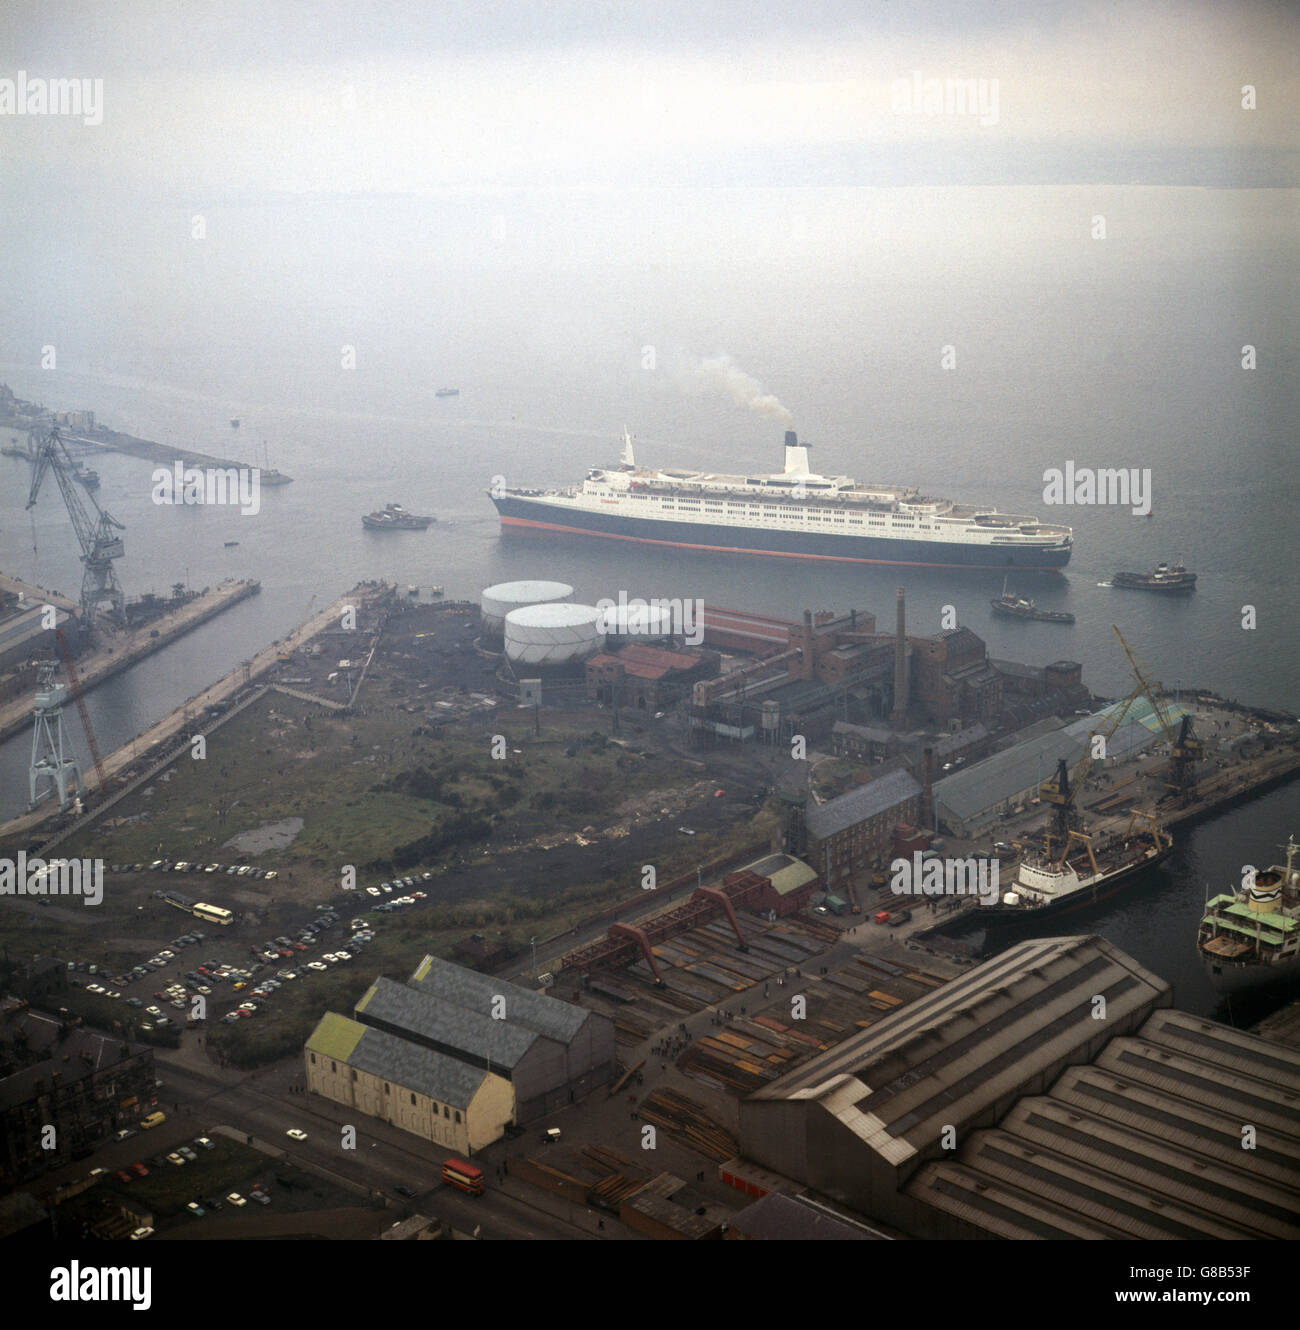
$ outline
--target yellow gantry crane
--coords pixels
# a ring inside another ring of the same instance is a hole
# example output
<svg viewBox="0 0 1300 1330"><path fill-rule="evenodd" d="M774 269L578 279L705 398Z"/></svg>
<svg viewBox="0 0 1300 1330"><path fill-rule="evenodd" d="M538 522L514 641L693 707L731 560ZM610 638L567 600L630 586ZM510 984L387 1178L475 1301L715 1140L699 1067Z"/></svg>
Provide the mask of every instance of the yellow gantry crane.
<svg viewBox="0 0 1300 1330"><path fill-rule="evenodd" d="M1124 638L1116 625L1113 629L1125 653L1140 689L1151 705L1169 746L1170 756L1168 788L1175 792L1181 802L1185 802L1195 796L1195 767L1205 755L1204 745L1193 733L1191 715L1184 715L1177 724L1169 715L1162 703L1159 695L1160 681L1150 682L1148 671Z"/></svg>

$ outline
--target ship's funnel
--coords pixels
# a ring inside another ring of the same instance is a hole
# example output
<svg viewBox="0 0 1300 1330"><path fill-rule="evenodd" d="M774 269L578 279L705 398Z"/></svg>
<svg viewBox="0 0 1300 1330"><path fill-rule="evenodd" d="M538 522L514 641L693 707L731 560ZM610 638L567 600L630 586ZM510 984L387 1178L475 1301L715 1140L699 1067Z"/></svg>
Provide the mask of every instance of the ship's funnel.
<svg viewBox="0 0 1300 1330"><path fill-rule="evenodd" d="M809 445L800 445L795 430L785 431L785 462L782 474L805 476L810 475L808 451Z"/></svg>

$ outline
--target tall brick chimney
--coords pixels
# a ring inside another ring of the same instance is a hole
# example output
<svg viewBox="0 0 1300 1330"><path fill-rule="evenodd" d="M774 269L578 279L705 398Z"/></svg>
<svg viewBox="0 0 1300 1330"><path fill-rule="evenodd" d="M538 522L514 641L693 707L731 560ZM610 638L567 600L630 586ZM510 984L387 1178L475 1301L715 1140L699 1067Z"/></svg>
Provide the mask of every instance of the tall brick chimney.
<svg viewBox="0 0 1300 1330"><path fill-rule="evenodd" d="M891 721L894 729L901 732L907 729L908 686L906 654L905 601L904 588L898 587L896 597L896 631L894 673L894 705Z"/></svg>

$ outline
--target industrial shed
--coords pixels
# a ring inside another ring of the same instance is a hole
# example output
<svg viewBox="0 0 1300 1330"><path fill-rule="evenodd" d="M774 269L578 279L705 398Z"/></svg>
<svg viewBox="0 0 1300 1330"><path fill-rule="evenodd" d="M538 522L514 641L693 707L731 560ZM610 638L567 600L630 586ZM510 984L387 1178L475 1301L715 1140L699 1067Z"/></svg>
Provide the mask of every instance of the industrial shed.
<svg viewBox="0 0 1300 1330"><path fill-rule="evenodd" d="M895 1012L741 1103L742 1155L919 1239L1297 1239L1300 1226L1300 1051L1169 1007L1169 986L1099 937L1028 940ZM1107 998L1104 1017L1094 1016L1096 996Z"/></svg>
<svg viewBox="0 0 1300 1330"><path fill-rule="evenodd" d="M897 1010L741 1102L740 1120L742 1154L864 1214L921 1237L941 1236L943 1226L934 1210L903 1189L925 1162L947 1156L946 1128L953 1129L958 1147L975 1130L995 1126L1023 1094L1043 1094L1068 1066L1088 1063L1116 1034L1131 1034L1171 998L1168 985L1100 937L1028 940ZM1106 1020L1094 1018L1094 998L1106 997Z"/></svg>
<svg viewBox="0 0 1300 1330"><path fill-rule="evenodd" d="M1258 1239L1294 1240L1300 1236L1300 1052L1178 1010L1159 1010L1135 1034L1111 1039L1092 1065L1068 1068L1046 1095L1021 1099L994 1130L975 1132L952 1160L927 1165L907 1187L910 1194L943 1215L945 1236L1023 1238ZM1253 1148L1243 1148L1246 1124L1257 1133Z"/></svg>
<svg viewBox="0 0 1300 1330"><path fill-rule="evenodd" d="M606 1017L431 957L424 958L408 985L380 977L355 1005L356 1021L507 1079L514 1089L516 1123L528 1122L571 1103L615 1075L616 1059L613 1023Z"/></svg>
<svg viewBox="0 0 1300 1330"><path fill-rule="evenodd" d="M512 1119L515 1099L509 1080L334 1013L326 1013L307 1042L304 1053L307 1090L384 1121L456 1153L467 1154L483 1148L499 1138Z"/></svg>
<svg viewBox="0 0 1300 1330"><path fill-rule="evenodd" d="M1080 735L1058 724L1047 733L1030 738L936 782L933 791L940 824L949 834L974 836L985 830L1013 805L1034 796L1040 783L1054 779L1058 761L1063 758L1072 765L1081 757L1085 749L1089 727L1085 727Z"/></svg>
<svg viewBox="0 0 1300 1330"><path fill-rule="evenodd" d="M819 879L817 872L801 860L787 854L777 853L746 865L739 871L752 873L767 880L767 885L757 890L747 902L747 907L763 914L774 913L778 918L790 915L807 905L818 887Z"/></svg>

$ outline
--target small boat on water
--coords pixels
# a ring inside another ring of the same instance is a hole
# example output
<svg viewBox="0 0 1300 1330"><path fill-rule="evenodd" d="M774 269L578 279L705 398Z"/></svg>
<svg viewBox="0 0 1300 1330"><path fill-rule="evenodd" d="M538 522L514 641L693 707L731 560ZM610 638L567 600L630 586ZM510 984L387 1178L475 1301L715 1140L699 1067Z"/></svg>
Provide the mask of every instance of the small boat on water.
<svg viewBox="0 0 1300 1330"><path fill-rule="evenodd" d="M460 390L457 388L441 388L436 391L435 396L439 398L459 397Z"/></svg>
<svg viewBox="0 0 1300 1330"><path fill-rule="evenodd" d="M1171 566L1164 562L1159 563L1152 573L1116 572L1112 578L1112 586L1121 588L1180 593L1194 591L1196 586L1197 574L1187 571L1182 562L1178 561Z"/></svg>
<svg viewBox="0 0 1300 1330"><path fill-rule="evenodd" d="M229 540L224 542L224 547L229 548L240 546L239 540Z"/></svg>
<svg viewBox="0 0 1300 1330"><path fill-rule="evenodd" d="M431 516L422 516L411 513L398 503L388 503L383 509L363 516L362 521L367 528L375 530L424 530L436 520Z"/></svg>
<svg viewBox="0 0 1300 1330"><path fill-rule="evenodd" d="M1075 616L1069 613L1038 608L1033 601L1016 595L1008 590L1005 578L1002 597L990 601L992 609L997 613L1012 617L1041 621L1071 624L1075 623Z"/></svg>

